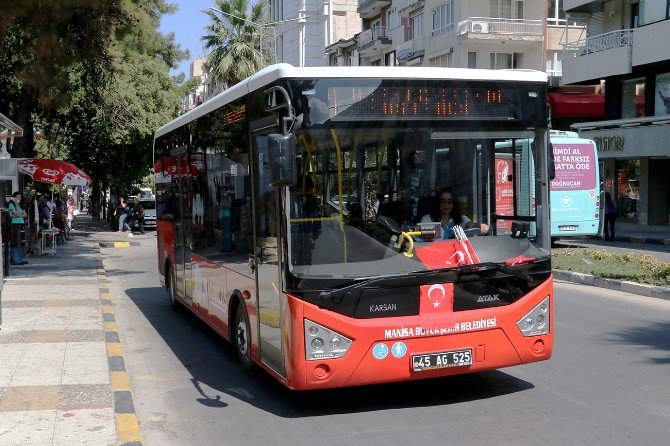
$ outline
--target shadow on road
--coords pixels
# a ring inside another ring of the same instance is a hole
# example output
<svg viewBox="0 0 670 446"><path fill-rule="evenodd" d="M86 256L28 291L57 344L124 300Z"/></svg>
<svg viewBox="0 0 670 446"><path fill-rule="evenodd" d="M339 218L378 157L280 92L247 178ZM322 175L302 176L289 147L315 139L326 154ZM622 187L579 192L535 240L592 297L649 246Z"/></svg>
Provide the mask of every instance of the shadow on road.
<svg viewBox="0 0 670 446"><path fill-rule="evenodd" d="M611 342L623 343L631 345L649 347L662 352L664 356L650 358L649 361L659 365L670 364L670 344L667 339L670 335L670 322L654 323L648 326L632 327L622 331L611 334L608 338Z"/></svg>
<svg viewBox="0 0 670 446"><path fill-rule="evenodd" d="M192 375L192 382L200 397L196 400L209 407L226 408L231 398L239 399L278 416L288 418L308 417L345 413L355 413L411 407L431 407L491 398L532 389L532 384L500 371L492 371L444 378L370 386L305 392L291 391L264 372L254 379L249 377L240 369L233 347L194 315L185 311L180 313L171 311L164 288L159 287L130 288L125 292ZM214 390L203 390L204 385Z"/></svg>

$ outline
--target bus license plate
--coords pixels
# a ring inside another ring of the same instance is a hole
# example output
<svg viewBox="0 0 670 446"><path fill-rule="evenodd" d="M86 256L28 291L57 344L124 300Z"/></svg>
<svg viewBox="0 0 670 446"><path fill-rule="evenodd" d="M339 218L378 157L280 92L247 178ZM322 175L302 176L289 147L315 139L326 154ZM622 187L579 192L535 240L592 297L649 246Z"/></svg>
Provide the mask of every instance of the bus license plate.
<svg viewBox="0 0 670 446"><path fill-rule="evenodd" d="M415 372L455 367L467 366L472 364L472 349L462 349L464 350L459 350L426 354L412 355L412 361L413 371Z"/></svg>
<svg viewBox="0 0 670 446"><path fill-rule="evenodd" d="M575 231L577 230L577 226L573 225L561 225L563 226L559 226L559 230L562 231Z"/></svg>

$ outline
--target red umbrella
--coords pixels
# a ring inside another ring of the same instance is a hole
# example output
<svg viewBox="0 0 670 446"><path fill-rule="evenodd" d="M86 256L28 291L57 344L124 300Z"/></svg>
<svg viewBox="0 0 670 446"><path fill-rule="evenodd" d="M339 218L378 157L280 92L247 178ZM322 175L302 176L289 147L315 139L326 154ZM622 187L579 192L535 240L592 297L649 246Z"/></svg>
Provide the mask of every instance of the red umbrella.
<svg viewBox="0 0 670 446"><path fill-rule="evenodd" d="M61 160L45 159L24 159L18 163L18 168L19 172L29 175L35 181L52 184L60 184L74 186L85 186L90 184L93 180L90 176L73 164Z"/></svg>

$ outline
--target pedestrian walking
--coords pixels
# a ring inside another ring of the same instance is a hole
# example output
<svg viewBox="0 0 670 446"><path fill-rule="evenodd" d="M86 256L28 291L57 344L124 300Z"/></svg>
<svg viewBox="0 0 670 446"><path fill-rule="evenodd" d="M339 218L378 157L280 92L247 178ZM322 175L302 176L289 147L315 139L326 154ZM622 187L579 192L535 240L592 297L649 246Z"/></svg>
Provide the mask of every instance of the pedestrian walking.
<svg viewBox="0 0 670 446"><path fill-rule="evenodd" d="M11 233L12 237L10 247L10 251L11 261L13 265L23 265L28 263L24 258L23 250L21 245L22 235L25 230L25 219L27 218L27 214L21 205L22 196L20 192L17 191L12 194L12 199L8 204L8 212L11 217Z"/></svg>
<svg viewBox="0 0 670 446"><path fill-rule="evenodd" d="M124 197L119 197L118 202L115 213L114 212L115 217L118 217L118 232L123 232L130 229L126 221L128 217L128 206L125 201Z"/></svg>
<svg viewBox="0 0 670 446"><path fill-rule="evenodd" d="M613 242L615 237L615 224L618 213L613 201L610 193L606 191L605 196L605 213L604 232L605 240Z"/></svg>
<svg viewBox="0 0 670 446"><path fill-rule="evenodd" d="M68 231L72 231L73 229L74 214L76 209L77 209L77 206L73 198L72 194L69 194L67 202L67 223Z"/></svg>

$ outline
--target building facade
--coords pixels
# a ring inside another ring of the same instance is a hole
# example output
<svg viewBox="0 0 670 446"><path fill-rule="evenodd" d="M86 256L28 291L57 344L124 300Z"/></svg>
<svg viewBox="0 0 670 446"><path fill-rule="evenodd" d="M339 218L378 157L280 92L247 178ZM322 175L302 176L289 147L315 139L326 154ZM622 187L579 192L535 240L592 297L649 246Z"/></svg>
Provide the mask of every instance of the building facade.
<svg viewBox="0 0 670 446"><path fill-rule="evenodd" d="M206 75L204 68L206 61L205 57L194 59L190 66L190 78L198 77L200 81L199 86L186 97L183 101L183 111L189 111L201 104L206 100L205 95L206 83L205 85Z"/></svg>
<svg viewBox="0 0 670 446"><path fill-rule="evenodd" d="M617 202L619 217L627 226L666 229L670 220L670 147L670 45L667 45L670 34L670 3L666 0L619 0L601 1L565 0L564 8L568 16L587 21L587 34L585 38L566 46L562 69L563 82L567 84L591 84L602 81L605 93L605 116L603 120L573 124L582 137L594 139L598 146L599 157L604 163L605 188Z"/></svg>
<svg viewBox="0 0 670 446"><path fill-rule="evenodd" d="M270 0L268 4L269 14L268 40L274 41L275 62L282 62L291 64L296 67L307 66L328 66L330 57L326 53L325 48L342 39L350 38L361 30L361 21L357 12L358 0Z"/></svg>
<svg viewBox="0 0 670 446"><path fill-rule="evenodd" d="M545 71L546 61L545 41L546 31L546 3L541 0L359 0L358 11L363 21L363 31L357 36L358 50L362 65L391 66L395 65L505 69L509 68L527 68Z"/></svg>

